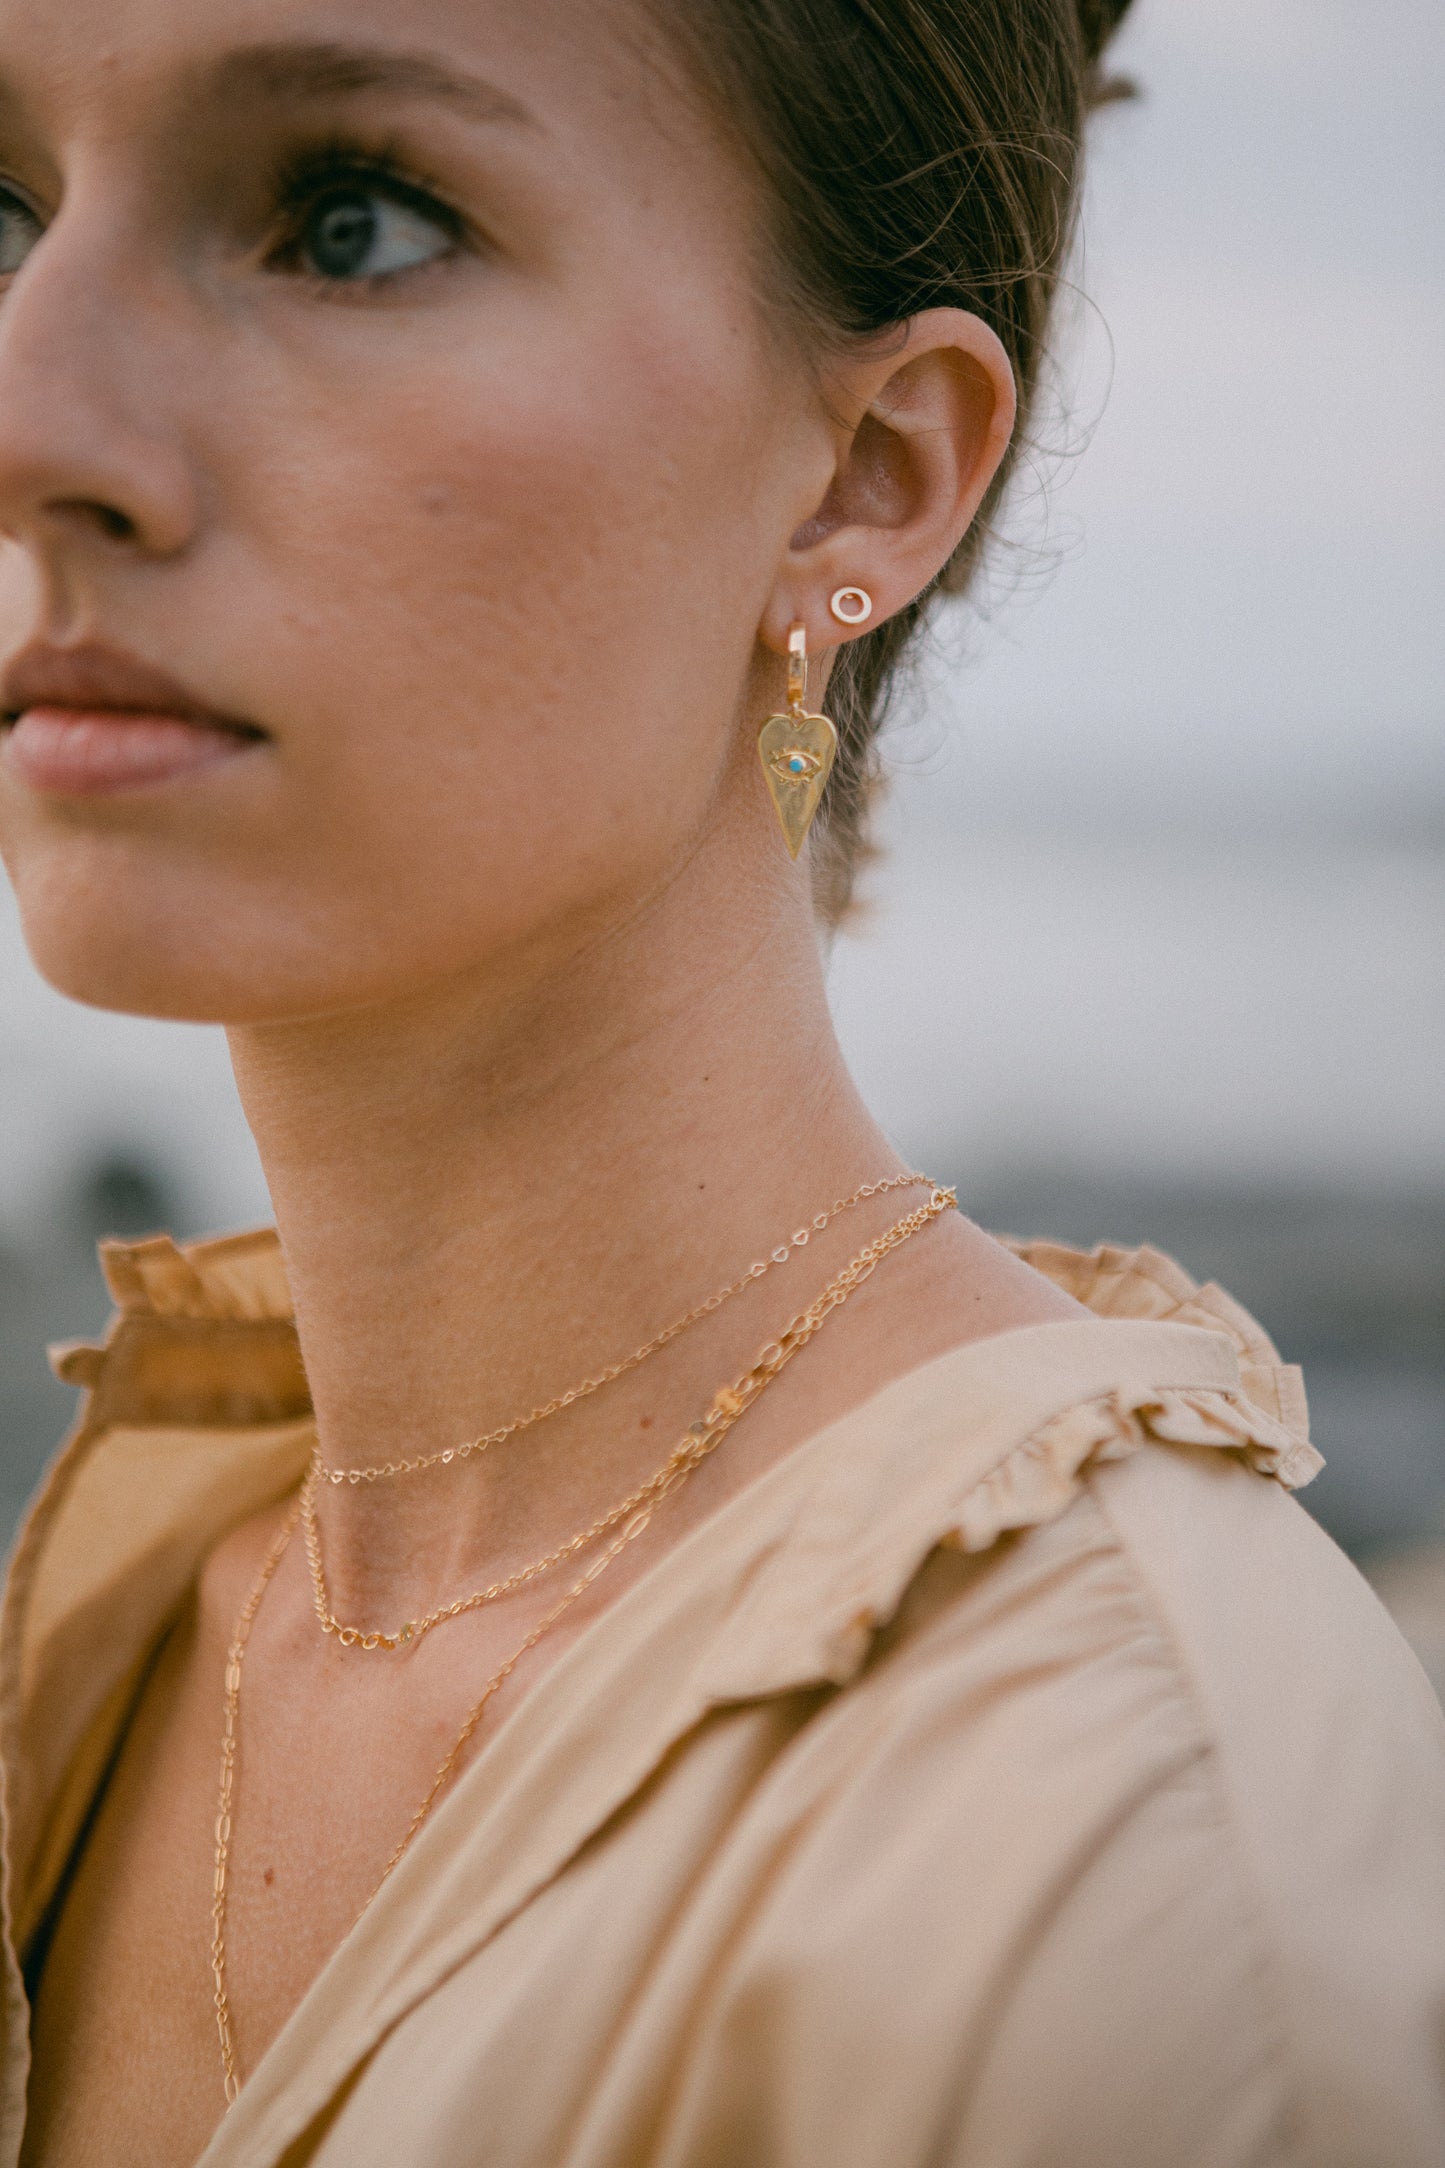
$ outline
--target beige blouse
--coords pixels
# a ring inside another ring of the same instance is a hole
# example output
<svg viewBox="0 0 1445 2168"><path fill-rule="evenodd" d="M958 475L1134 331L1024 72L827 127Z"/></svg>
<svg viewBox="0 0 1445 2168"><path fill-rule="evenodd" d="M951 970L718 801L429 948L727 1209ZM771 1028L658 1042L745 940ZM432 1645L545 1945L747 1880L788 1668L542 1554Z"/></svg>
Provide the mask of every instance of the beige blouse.
<svg viewBox="0 0 1445 2168"><path fill-rule="evenodd" d="M589 1627L482 1748L244 2086L203 2157L208 2168L859 2168L1440 2168L1445 2161L1445 1724L1416 1664L1354 1569L1287 1494L1316 1470L1298 1378L1241 1310L1155 1253L1025 1251L1096 1314L966 1345L903 1378L799 1449L694 1532ZM15 2162L24 2120L27 2015L18 1958L64 1868L140 1667L221 1531L295 1484L310 1444L306 1397L275 1239L255 1235L181 1252L164 1241L108 1251L120 1314L106 1347L65 1352L58 1367L91 1396L19 1539L0 1628L5 1920L0 2168Z"/></svg>

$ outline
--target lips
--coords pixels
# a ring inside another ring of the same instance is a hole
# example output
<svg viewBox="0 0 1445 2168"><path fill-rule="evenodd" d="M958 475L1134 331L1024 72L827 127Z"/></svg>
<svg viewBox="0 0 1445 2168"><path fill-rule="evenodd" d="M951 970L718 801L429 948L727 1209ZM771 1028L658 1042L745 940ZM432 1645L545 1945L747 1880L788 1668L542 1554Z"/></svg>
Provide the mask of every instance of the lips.
<svg viewBox="0 0 1445 2168"><path fill-rule="evenodd" d="M33 645L14 658L0 680L0 720L5 725L0 760L6 774L39 793L75 797L109 795L177 782L241 755L264 739L258 728L207 708L173 677L121 651L90 644L72 648Z"/></svg>

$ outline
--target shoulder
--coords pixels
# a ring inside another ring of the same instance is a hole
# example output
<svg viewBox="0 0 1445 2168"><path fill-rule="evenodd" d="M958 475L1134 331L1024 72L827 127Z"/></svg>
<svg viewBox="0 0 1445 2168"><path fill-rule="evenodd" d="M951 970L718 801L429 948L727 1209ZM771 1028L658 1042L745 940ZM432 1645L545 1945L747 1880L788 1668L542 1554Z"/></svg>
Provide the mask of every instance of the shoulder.
<svg viewBox="0 0 1445 2168"><path fill-rule="evenodd" d="M1225 1456L1184 1446L1097 1471L1090 1497L1177 1672L1180 1692L1196 1715L1235 1877L1250 1910L1261 1979L1294 2088L1299 2158L1315 2163L1434 2163L1445 2158L1445 1718L1418 1664L1363 1578L1295 1500Z"/></svg>
<svg viewBox="0 0 1445 2168"><path fill-rule="evenodd" d="M1257 1478L1236 1457L1184 1443L1092 1470L1087 1490L1092 1508L1170 1656L1224 1773L1237 1814L1281 1874L1289 1857L1309 1857L1328 1841L1343 1847L1338 1866L1391 1852L1411 1833L1434 1832L1445 1793L1445 1718L1421 1668L1364 1578L1298 1502L1277 1484ZM1388 1800L1388 1829L1372 1826L1372 1815Z"/></svg>
<svg viewBox="0 0 1445 2168"><path fill-rule="evenodd" d="M806 2083L850 2089L847 2072L878 2060L878 2011L906 2013L906 2041L882 2039L910 2071L921 2154L976 2168L1014 2161L1147 2168L1198 2157L1209 2132L1220 2164L1273 2161L1317 2168L1425 2168L1445 2157L1445 1724L1418 1667L1354 1568L1287 1494L1228 1451L1155 1442L1124 1459L1096 1463L1066 1510L974 1553L935 1549L855 1682L808 1727L784 1784L803 1781L813 1803L808 1826L740 1958L749 1985L789 1983L816 2046Z"/></svg>

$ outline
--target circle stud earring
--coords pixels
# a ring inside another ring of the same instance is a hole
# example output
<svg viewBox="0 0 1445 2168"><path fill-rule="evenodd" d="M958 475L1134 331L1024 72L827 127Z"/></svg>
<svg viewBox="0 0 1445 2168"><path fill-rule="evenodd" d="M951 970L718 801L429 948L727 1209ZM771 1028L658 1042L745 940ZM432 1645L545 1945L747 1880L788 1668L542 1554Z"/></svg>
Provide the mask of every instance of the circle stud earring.
<svg viewBox="0 0 1445 2168"><path fill-rule="evenodd" d="M832 615L838 622L850 626L865 624L873 613L873 600L866 591L856 586L845 586L839 588L832 596L829 607Z"/></svg>

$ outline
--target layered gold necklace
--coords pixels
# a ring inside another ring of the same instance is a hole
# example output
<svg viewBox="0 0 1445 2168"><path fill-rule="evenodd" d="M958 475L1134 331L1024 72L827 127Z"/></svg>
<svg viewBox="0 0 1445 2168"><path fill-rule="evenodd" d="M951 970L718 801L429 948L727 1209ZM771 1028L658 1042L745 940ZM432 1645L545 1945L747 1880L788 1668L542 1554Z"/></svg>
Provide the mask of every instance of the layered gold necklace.
<svg viewBox="0 0 1445 2168"><path fill-rule="evenodd" d="M343 1625L330 1610L314 1504L319 1482L373 1481L455 1461L519 1432L628 1371L807 1242L808 1236L868 1196L924 1183L927 1178L912 1174L865 1186L839 1202L754 1267L625 1359L553 1401L470 1444L412 1460L353 1470L328 1469L317 1458L263 1562L230 1638L225 1674L224 1719L215 1832L211 1959L217 2025L227 2104L237 2097L240 2082L228 1986L227 1913L237 1770L241 1684L246 1649L260 1604L299 1523L304 1527L316 1614L322 1630L351 1648L393 1650L414 1642L436 1626L513 1593L599 1541L609 1539L501 1665L490 1675L379 1876L373 1898L403 1856L451 1780L491 1701L519 1664L632 1542L644 1535L658 1509L719 1446L742 1414L889 1254L957 1203L954 1191L930 1185L930 1198L864 1247L758 1356L752 1367L715 1393L704 1416L692 1424L653 1475L583 1530L515 1573L387 1633Z"/></svg>
<svg viewBox="0 0 1445 2168"><path fill-rule="evenodd" d="M330 1467L321 1457L319 1444L312 1464L316 1483L360 1485L400 1477L459 1462L496 1446L562 1411L633 1370L754 1283L785 1264L837 1218L875 1197L914 1187L933 1187L931 1178L915 1171L862 1185L821 1212L771 1252L624 1357L530 1411L479 1437L424 1455L349 1468Z"/></svg>

